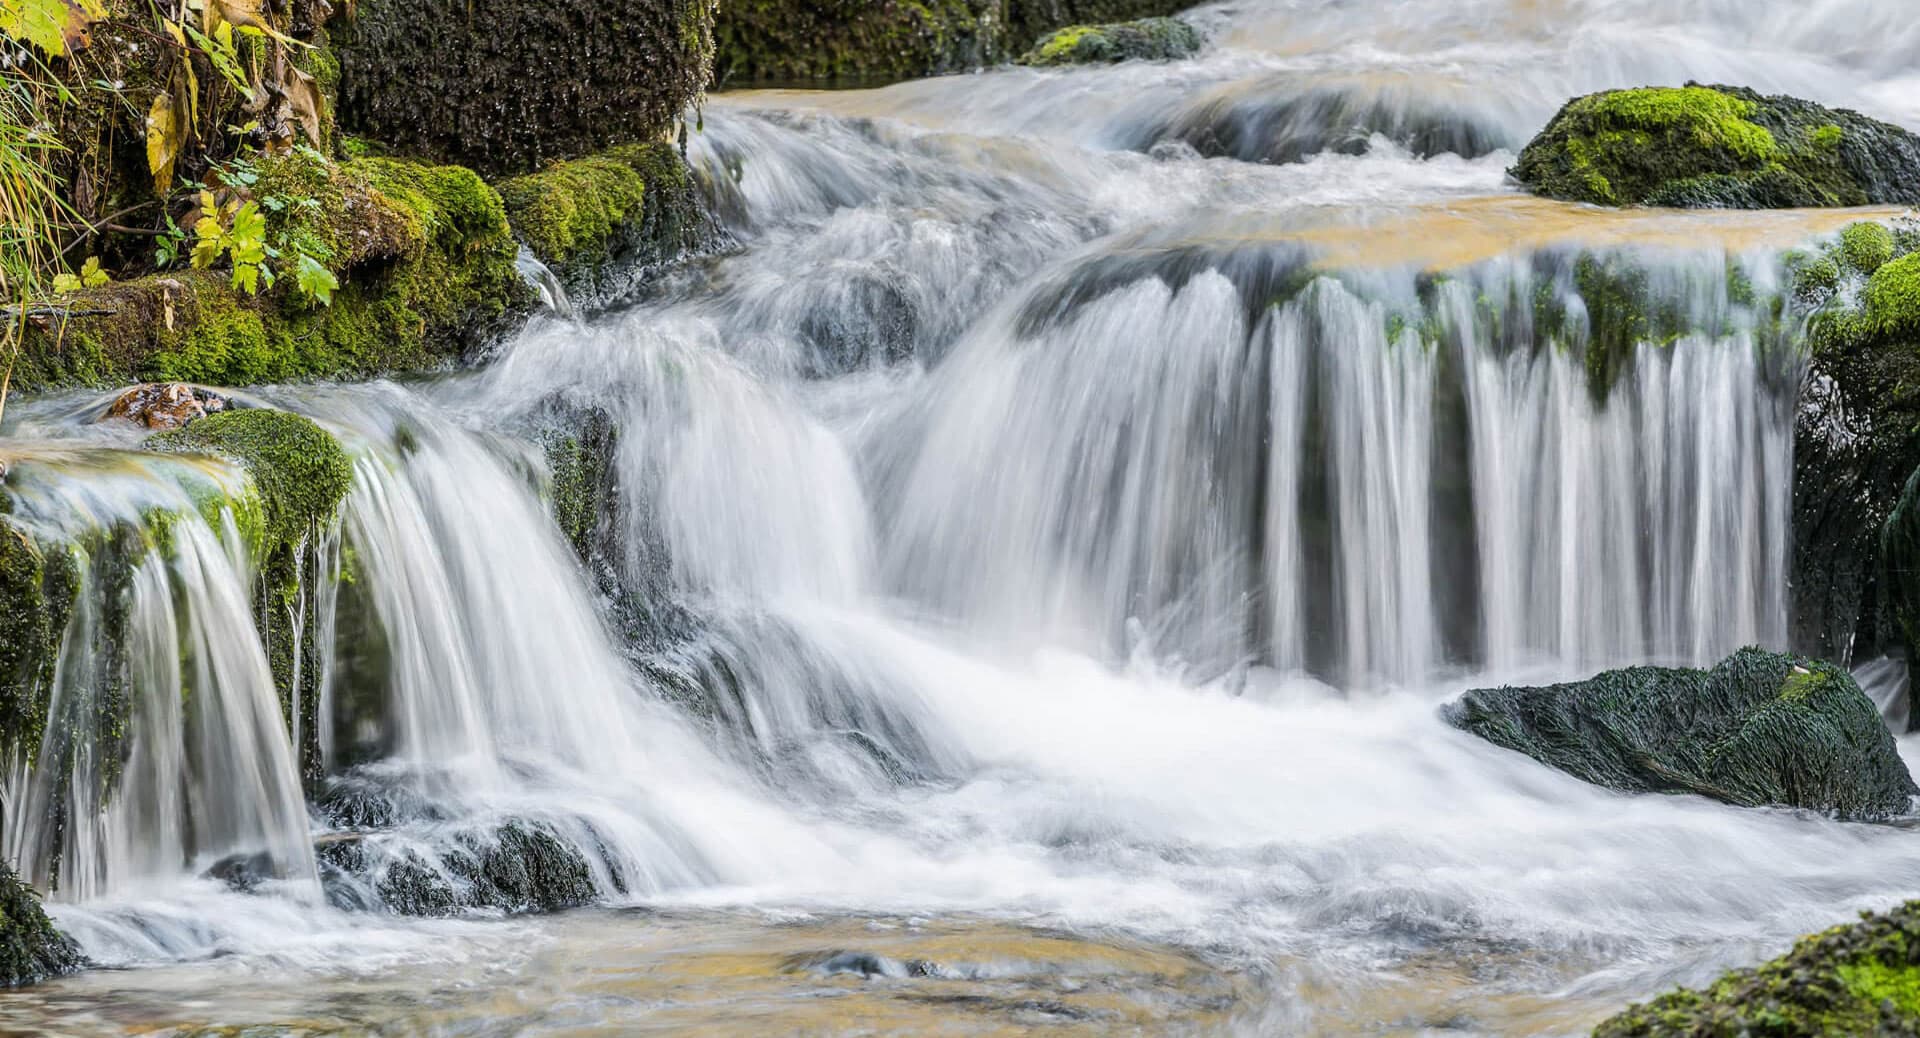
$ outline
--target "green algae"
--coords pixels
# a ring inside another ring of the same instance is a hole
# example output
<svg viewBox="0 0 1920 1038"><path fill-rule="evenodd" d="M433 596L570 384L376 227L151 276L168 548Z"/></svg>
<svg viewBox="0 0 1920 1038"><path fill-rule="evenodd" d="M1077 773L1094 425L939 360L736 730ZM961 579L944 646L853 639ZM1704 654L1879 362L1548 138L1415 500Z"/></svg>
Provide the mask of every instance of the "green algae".
<svg viewBox="0 0 1920 1038"><path fill-rule="evenodd" d="M1772 1038L1819 1038L1823 1036L1908 1036L1920 1034L1920 902L1910 902L1882 915L1863 913L1860 922L1835 927L1800 940L1788 954L1751 969L1733 970L1701 990L1677 990L1632 1007L1596 1027L1594 1038L1738 1038L1745 1035Z"/></svg>

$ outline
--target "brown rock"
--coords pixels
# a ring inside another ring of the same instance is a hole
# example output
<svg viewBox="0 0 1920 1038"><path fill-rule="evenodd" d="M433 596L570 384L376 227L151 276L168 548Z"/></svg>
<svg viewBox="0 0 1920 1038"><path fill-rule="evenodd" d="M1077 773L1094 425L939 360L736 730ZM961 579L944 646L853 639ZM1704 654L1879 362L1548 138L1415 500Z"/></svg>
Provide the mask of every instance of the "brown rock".
<svg viewBox="0 0 1920 1038"><path fill-rule="evenodd" d="M210 390L184 383L144 383L126 390L112 404L105 417L109 419L124 419L154 430L176 429L184 426L195 419L228 409L229 401Z"/></svg>

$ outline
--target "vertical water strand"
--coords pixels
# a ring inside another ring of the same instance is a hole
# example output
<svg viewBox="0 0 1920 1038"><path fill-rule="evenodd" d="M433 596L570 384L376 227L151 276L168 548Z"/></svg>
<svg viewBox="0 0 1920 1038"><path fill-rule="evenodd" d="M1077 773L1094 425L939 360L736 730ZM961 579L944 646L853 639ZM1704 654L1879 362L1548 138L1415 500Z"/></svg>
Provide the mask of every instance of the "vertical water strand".
<svg viewBox="0 0 1920 1038"><path fill-rule="evenodd" d="M1272 666L1289 671L1303 670L1308 666L1306 599L1309 592L1300 518L1305 445L1304 438L1311 342L1305 322L1290 308L1268 310L1254 339L1268 350L1270 415L1267 484L1263 522L1264 571L1262 575L1269 611L1267 641Z"/></svg>

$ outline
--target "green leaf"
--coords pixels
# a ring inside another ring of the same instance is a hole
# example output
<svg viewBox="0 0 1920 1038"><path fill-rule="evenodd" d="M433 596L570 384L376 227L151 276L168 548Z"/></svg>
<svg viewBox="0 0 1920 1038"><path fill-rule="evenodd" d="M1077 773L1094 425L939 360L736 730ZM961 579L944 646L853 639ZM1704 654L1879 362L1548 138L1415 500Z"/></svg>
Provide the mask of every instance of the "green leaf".
<svg viewBox="0 0 1920 1038"><path fill-rule="evenodd" d="M322 306L330 305L332 294L339 286L336 276L322 263L314 257L303 252L298 254L296 262L296 283L302 295Z"/></svg>
<svg viewBox="0 0 1920 1038"><path fill-rule="evenodd" d="M111 277L101 267L100 262L97 256L90 256L85 262L80 274L80 280L83 286L89 288L97 287L110 283Z"/></svg>
<svg viewBox="0 0 1920 1038"><path fill-rule="evenodd" d="M67 294L78 291L83 285L80 278L70 273L63 272L56 275L53 281L53 291L57 294Z"/></svg>

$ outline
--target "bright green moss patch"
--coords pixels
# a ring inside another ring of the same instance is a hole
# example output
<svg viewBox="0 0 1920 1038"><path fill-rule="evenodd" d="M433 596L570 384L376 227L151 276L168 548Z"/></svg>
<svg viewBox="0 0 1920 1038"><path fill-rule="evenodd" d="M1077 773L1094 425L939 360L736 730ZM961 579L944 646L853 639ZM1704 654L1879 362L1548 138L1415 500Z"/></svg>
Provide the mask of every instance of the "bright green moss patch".
<svg viewBox="0 0 1920 1038"><path fill-rule="evenodd" d="M1920 902L1910 902L1883 915L1863 914L1860 922L1841 926L1801 939L1788 954L1755 968L1732 971L1702 990L1677 990L1629 1009L1599 1025L1594 1038L1718 1038L1750 1035L1771 1038L1822 1038L1826 1036L1911 1035L1920 1032Z"/></svg>
<svg viewBox="0 0 1920 1038"><path fill-rule="evenodd" d="M1864 275L1871 275L1893 258L1895 247L1892 231L1882 223L1862 222L1850 225L1840 233L1840 254L1850 269Z"/></svg>
<svg viewBox="0 0 1920 1038"><path fill-rule="evenodd" d="M1880 267L1868 281L1864 296L1864 319L1873 333L1879 335L1900 335L1920 337L1920 253L1913 253Z"/></svg>
<svg viewBox="0 0 1920 1038"><path fill-rule="evenodd" d="M1756 208L1856 205L1920 201L1920 139L1899 127L1787 97L1768 97L1740 87L1691 85L1676 88L1654 87L1603 92L1571 100L1523 151L1511 175L1538 195L1605 205Z"/></svg>
<svg viewBox="0 0 1920 1038"><path fill-rule="evenodd" d="M1127 60L1171 60L1189 57L1198 51L1202 41L1193 26L1175 19L1162 17L1115 24L1071 26L1049 35L1018 60L1021 64L1044 66L1111 63Z"/></svg>
<svg viewBox="0 0 1920 1038"><path fill-rule="evenodd" d="M604 254L615 230L625 220L638 217L647 186L639 171L612 156L598 156L561 163L541 172L502 183L500 190L516 234L549 266L563 264L582 254Z"/></svg>

